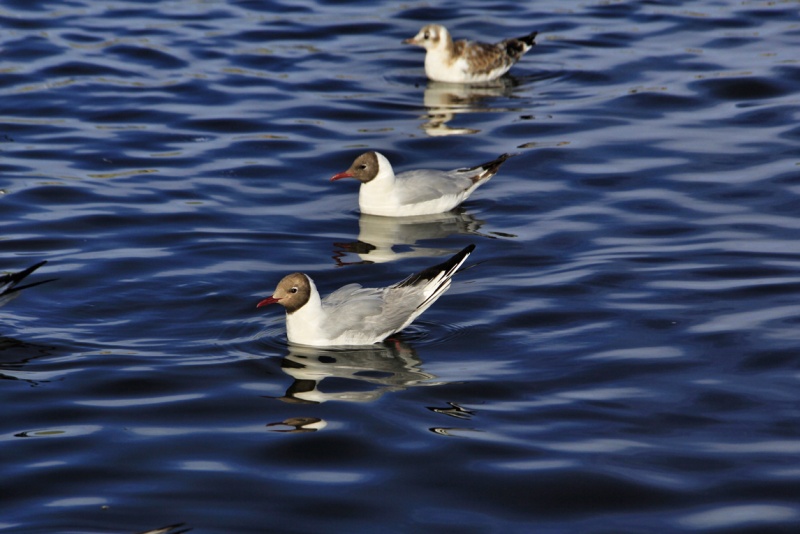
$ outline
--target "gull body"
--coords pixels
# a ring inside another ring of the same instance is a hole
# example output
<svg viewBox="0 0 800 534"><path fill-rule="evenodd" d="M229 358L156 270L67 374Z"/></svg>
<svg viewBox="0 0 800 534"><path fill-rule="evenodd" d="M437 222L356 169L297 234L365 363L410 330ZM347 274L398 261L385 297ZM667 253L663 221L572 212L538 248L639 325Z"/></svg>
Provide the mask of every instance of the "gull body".
<svg viewBox="0 0 800 534"><path fill-rule="evenodd" d="M339 346L370 345L381 341L408 326L449 288L452 277L474 249L474 245L470 245L446 261L414 274L388 287L376 288L365 288L358 284L348 284L322 299L312 279L304 273L293 273L286 276L280 281L273 295L259 302L257 307L278 303L285 307L287 336L291 343L314 346Z"/></svg>
<svg viewBox="0 0 800 534"><path fill-rule="evenodd" d="M437 24L431 24L423 27L415 37L404 40L404 43L420 46L426 50L425 71L428 78L435 81L454 83L480 83L495 80L504 74L527 52L535 45L536 32L517 38L507 39L498 43L490 44L465 40L454 41L445 27Z"/></svg>
<svg viewBox="0 0 800 534"><path fill-rule="evenodd" d="M503 162L512 155L504 154L492 161L473 167L446 171L425 169L405 171L396 175L388 159L378 152L372 151L359 155L349 169L333 176L331 181L347 178L355 178L361 182L359 194L359 207L362 213L393 217L427 215L446 212L456 207L470 196L474 190L494 176Z"/></svg>

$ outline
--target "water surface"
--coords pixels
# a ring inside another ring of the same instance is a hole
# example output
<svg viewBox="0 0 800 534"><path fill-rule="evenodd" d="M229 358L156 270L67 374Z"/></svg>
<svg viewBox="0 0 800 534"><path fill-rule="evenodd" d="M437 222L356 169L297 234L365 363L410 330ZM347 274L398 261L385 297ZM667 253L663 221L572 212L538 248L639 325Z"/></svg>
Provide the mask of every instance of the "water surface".
<svg viewBox="0 0 800 534"><path fill-rule="evenodd" d="M9 0L0 7L0 269L17 270L48 259L33 279L57 277L0 309L0 422L0 533L133 533L163 527L176 532L792 532L800 527L800 440L798 398L800 327L800 127L800 6L796 1L604 2L381 2L279 2L58 0L39 5ZM396 340L360 350L326 351L287 345L281 309L254 309L285 273L308 271L324 294L350 282L386 286L473 243L478 246L449 292ZM471 166L514 151L497 176L453 213L405 220L359 215L356 183L327 181L369 148L383 152L398 170ZM399 44L428 22L444 22L455 36L491 41L539 30L538 44L498 85L471 88L426 82L422 51Z"/></svg>

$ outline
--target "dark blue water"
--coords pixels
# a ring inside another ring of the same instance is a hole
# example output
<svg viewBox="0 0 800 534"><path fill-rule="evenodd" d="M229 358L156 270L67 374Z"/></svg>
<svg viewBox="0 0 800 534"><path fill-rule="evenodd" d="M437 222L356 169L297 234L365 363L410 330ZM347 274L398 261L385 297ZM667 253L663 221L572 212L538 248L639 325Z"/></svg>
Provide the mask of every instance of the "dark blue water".
<svg viewBox="0 0 800 534"><path fill-rule="evenodd" d="M33 289L0 310L0 533L133 533L167 526L171 533L316 532L796 532L800 527L800 9L796 1L444 2L355 2L58 0L49 2L5 1L0 10L0 269L17 270L48 259L32 279L60 278ZM478 246L450 291L393 343L338 353L287 346L281 309L254 308L286 272L306 270L324 293L354 281L379 287L437 262L472 242ZM380 149L399 169L468 167L508 152L519 152L459 210L437 217L403 220L358 216L355 182L327 182L366 149ZM425 81L422 51L399 44L427 22L444 22L455 36L495 40L539 30L539 43L496 88L453 87Z"/></svg>

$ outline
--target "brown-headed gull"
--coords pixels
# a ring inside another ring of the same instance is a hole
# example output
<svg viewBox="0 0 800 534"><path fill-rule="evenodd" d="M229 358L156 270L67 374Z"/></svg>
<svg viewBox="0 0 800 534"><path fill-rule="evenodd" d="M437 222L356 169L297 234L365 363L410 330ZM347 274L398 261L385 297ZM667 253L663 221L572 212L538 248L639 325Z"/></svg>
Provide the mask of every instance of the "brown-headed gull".
<svg viewBox="0 0 800 534"><path fill-rule="evenodd" d="M454 83L479 83L495 80L504 74L529 50L534 46L537 31L522 37L509 39L493 44L463 40L454 41L445 27L437 24L431 24L423 27L415 37L404 40L404 44L411 44L423 47L426 51L425 64L425 71L428 78L435 81Z"/></svg>
<svg viewBox="0 0 800 534"><path fill-rule="evenodd" d="M414 274L391 286L380 288L365 288L358 284L348 284L322 299L310 277L303 273L289 274L280 281L273 295L258 302L257 307L277 303L285 307L287 338L291 343L314 346L341 346L370 345L381 341L408 326L449 288L452 277L476 246L469 245L447 261Z"/></svg>
<svg viewBox="0 0 800 534"><path fill-rule="evenodd" d="M393 217L427 215L449 211L467 199L472 192L495 175L501 165L512 155L504 154L494 160L474 167L447 171L422 169L406 171L395 175L392 166L386 157L377 152L372 151L360 155L347 170L332 176L331 181L347 178L354 178L360 181L359 202L360 211L367 214Z"/></svg>
<svg viewBox="0 0 800 534"><path fill-rule="evenodd" d="M0 306L4 305L17 296L21 290L43 284L55 280L49 279L20 286L19 283L36 270L48 262L45 260L23 270L18 272L0 275Z"/></svg>

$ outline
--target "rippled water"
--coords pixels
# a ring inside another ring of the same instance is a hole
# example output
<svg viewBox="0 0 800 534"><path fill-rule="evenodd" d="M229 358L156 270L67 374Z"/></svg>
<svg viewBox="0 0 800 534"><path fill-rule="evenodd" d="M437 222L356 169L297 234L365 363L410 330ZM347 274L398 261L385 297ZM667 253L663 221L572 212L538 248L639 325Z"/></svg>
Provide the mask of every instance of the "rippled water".
<svg viewBox="0 0 800 534"><path fill-rule="evenodd" d="M793 532L800 527L800 239L800 59L800 5L797 1L409 2L293 2L17 0L0 5L0 269L19 270L45 258L49 263L30 278L59 277L0 309L0 475L0 532L140 532L165 526L176 532ZM306 270L325 293L349 282L386 286L470 243L478 247L448 293L394 342L354 351L311 350L287 345L281 309L254 309L287 271ZM383 151L399 170L472 166L507 152L519 152L459 210L441 216L403 220L358 215L356 183L327 181L367 148ZM399 44L427 22L444 22L457 37L493 40L539 30L538 44L498 86L473 88L427 83L422 67L423 51Z"/></svg>

